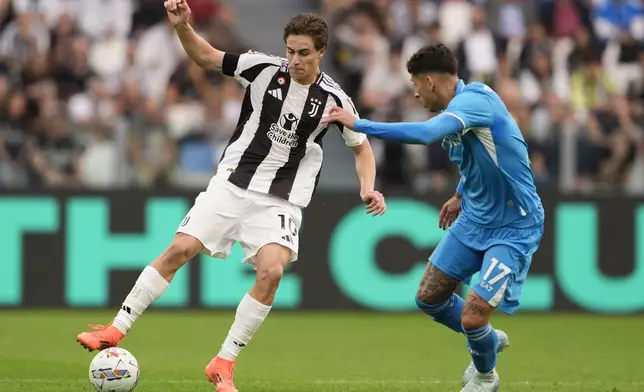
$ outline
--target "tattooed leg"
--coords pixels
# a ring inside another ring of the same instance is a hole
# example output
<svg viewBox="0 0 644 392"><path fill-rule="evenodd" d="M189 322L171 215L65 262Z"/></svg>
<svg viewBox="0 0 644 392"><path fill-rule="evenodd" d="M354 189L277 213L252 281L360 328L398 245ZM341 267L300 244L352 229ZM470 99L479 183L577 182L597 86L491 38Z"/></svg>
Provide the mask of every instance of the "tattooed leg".
<svg viewBox="0 0 644 392"><path fill-rule="evenodd" d="M477 371L481 373L489 373L495 368L498 342L498 335L488 322L495 309L482 298L472 290L468 295L462 315L462 324L464 333L468 340L468 348Z"/></svg>
<svg viewBox="0 0 644 392"><path fill-rule="evenodd" d="M490 318L494 312L495 308L490 305L473 290L471 290L468 296L463 310L462 319L463 326L466 330L480 328L488 324Z"/></svg>
<svg viewBox="0 0 644 392"><path fill-rule="evenodd" d="M433 320L444 325L458 333L462 333L461 315L463 307L463 299L454 292L459 283L458 279L452 278L436 267L430 261L427 266L420 283L416 296L416 304L422 311L433 318Z"/></svg>
<svg viewBox="0 0 644 392"><path fill-rule="evenodd" d="M421 280L416 296L420 301L426 304L434 304L441 303L448 300L460 282L456 279L446 275L446 274L434 266L431 261L427 265Z"/></svg>

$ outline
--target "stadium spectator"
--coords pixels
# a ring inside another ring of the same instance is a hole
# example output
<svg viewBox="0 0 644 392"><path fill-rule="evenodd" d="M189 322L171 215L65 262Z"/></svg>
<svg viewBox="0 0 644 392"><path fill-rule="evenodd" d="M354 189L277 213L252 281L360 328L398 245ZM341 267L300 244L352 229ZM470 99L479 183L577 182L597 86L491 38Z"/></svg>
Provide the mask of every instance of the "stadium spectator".
<svg viewBox="0 0 644 392"><path fill-rule="evenodd" d="M498 67L497 48L497 41L495 35L487 26L487 16L484 10L478 7L472 9L472 28L468 35L461 41L456 52L460 67L460 75L463 79L488 83L491 81Z"/></svg>
<svg viewBox="0 0 644 392"><path fill-rule="evenodd" d="M622 183L634 161L640 133L633 122L627 100L620 93L611 75L602 68L600 55L591 51L586 57L584 66L573 73L571 79L571 103L582 126L587 132L584 139L580 140L581 158L578 169L580 173L587 177L597 176L604 181Z"/></svg>
<svg viewBox="0 0 644 392"><path fill-rule="evenodd" d="M33 186L138 187L172 186L200 187L216 167L220 154L235 126L243 91L239 87L196 69L184 56L157 0L0 0L0 188ZM411 96L404 63L411 53L428 43L445 42L460 55L461 75L466 81L482 80L494 87L506 102L528 140L533 168L541 184L556 184L563 164L562 154L577 156L578 187L583 188L604 184L609 190L629 183L631 168L641 160L640 124L644 116L644 14L641 0L388 0L324 0L320 11L332 24L329 54L335 76L364 115L388 121L420 121L429 115ZM441 146L399 146L374 142L381 180L387 185L422 191L449 189L458 177ZM219 48L242 53L249 48L237 34L236 10L228 3L215 0L190 0L200 32ZM98 167L106 169L100 180L86 174ZM576 143L561 143L563 135L575 134Z"/></svg>
<svg viewBox="0 0 644 392"><path fill-rule="evenodd" d="M597 3L594 12L594 25L597 36L606 47L605 64L615 76L616 87L623 94L631 93L635 85L641 82L641 71L638 63L639 55L644 37L644 7L639 0L604 0Z"/></svg>

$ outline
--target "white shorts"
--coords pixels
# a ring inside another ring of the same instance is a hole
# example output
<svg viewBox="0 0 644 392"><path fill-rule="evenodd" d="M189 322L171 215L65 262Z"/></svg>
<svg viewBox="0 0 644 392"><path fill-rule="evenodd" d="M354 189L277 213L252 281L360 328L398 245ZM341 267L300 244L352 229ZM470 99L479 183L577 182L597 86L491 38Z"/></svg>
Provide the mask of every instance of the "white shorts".
<svg viewBox="0 0 644 392"><path fill-rule="evenodd" d="M274 242L292 250L290 262L297 260L299 240L299 232L302 217L300 207L274 196L240 188L225 180L214 177L206 191L199 194L192 208L187 214L177 230L178 233L185 233L200 240L206 249L202 252L214 257L224 259L228 257L235 242L239 242L245 251L244 263L254 264L256 255L263 246Z"/></svg>

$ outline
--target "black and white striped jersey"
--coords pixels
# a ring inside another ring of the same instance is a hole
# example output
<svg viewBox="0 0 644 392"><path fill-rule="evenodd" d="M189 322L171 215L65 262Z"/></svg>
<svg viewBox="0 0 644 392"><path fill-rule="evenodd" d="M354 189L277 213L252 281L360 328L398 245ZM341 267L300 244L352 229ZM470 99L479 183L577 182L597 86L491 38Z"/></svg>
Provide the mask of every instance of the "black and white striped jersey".
<svg viewBox="0 0 644 392"><path fill-rule="evenodd" d="M328 129L328 125L320 124L320 120L335 105L351 110L357 114L354 105L344 92L328 75L321 73L313 85L302 85L290 78L287 59L250 51L241 55L226 53L222 65L223 73L236 79L246 90L238 124L223 154L215 176L226 179L241 188L273 195L305 208L309 203L318 181L323 161L322 139ZM340 125L339 129L348 147L360 145L367 137Z"/></svg>

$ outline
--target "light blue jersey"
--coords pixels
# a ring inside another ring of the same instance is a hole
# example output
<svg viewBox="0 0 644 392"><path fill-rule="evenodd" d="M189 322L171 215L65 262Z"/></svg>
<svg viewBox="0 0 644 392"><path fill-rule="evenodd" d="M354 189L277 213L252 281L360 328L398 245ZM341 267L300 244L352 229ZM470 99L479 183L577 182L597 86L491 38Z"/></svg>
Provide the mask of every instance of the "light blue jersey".
<svg viewBox="0 0 644 392"><path fill-rule="evenodd" d="M497 94L487 85L480 83L472 83L466 86L462 81L457 84L456 95L442 114L454 116L462 123L463 131L444 137L442 144L449 152L450 159L459 166L461 177L457 191L463 195L462 207L464 216L475 225L490 228L507 226L518 227L527 227L543 221L543 208L536 189L528 155L527 146L515 121Z"/></svg>
<svg viewBox="0 0 644 392"><path fill-rule="evenodd" d="M415 123L380 123L362 119L355 122L355 130L383 139L407 143L427 144L440 141L448 151L451 160L458 165L461 175L457 190L462 196L462 212L436 248L430 258L433 265L449 276L469 284L472 276L480 271L480 279L473 284L473 290L491 305L511 314L517 309L532 258L538 247L543 234L544 222L544 211L536 189L528 155L527 146L515 121L497 94L487 85L480 83L465 84L459 81L453 98L442 113L428 121Z"/></svg>

